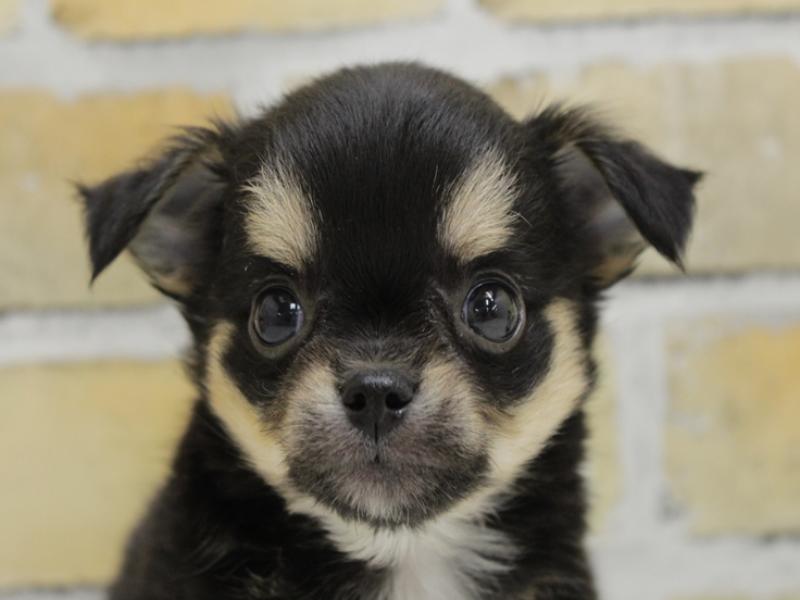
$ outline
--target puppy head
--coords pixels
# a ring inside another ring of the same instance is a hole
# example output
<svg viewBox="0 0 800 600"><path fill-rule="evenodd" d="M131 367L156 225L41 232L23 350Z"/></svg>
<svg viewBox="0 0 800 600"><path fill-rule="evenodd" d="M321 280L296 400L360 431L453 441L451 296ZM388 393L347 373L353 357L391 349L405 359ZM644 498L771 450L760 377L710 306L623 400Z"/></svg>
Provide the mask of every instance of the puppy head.
<svg viewBox="0 0 800 600"><path fill-rule="evenodd" d="M638 253L648 244L676 263L689 232L697 174L667 165L635 143L616 138L583 113L552 108L519 124L478 91L456 79L414 65L388 65L343 71L292 94L278 106L249 121L189 132L153 162L92 188L82 188L95 276L127 247L156 287L178 301L194 330L203 395L254 468L297 509L314 507L379 526L415 525L444 512L475 506L478 499L507 488L578 406L590 387L591 362L588 353L597 293L631 271Z"/></svg>

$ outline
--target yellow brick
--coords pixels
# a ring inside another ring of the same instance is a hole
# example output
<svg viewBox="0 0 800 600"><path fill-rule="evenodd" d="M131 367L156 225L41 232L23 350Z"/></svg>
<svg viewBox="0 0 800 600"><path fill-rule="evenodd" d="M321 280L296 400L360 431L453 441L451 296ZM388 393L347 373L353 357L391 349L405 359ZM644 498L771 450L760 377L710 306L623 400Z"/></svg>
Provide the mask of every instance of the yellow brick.
<svg viewBox="0 0 800 600"><path fill-rule="evenodd" d="M616 388L612 362L609 348L605 339L600 339L597 344L598 366L598 377L597 388L586 404L586 408L589 436L586 450L588 459L587 470L589 488L590 510L589 522L593 532L600 533L605 527L612 509L622 494L622 482L619 452L617 422Z"/></svg>
<svg viewBox="0 0 800 600"><path fill-rule="evenodd" d="M18 10L18 0L0 0L0 33L10 30L14 25L16 21Z"/></svg>
<svg viewBox="0 0 800 600"><path fill-rule="evenodd" d="M480 0L485 7L503 18L514 20L539 21L607 19L683 14L690 15L760 14L774 14L800 8L800 0L574 0L567 2L560 0Z"/></svg>
<svg viewBox="0 0 800 600"><path fill-rule="evenodd" d="M800 237L795 226L800 220L800 207L795 190L800 189L800 120L797 116L796 98L800 97L800 67L788 59L754 59L699 65L671 64L644 70L611 63L590 68L573 77L554 81L534 76L521 81L504 80L491 88L499 101L517 115L528 114L545 100L564 99L574 103L589 102L597 104L610 121L652 146L661 155L677 163L708 171L699 191L698 223L690 244L687 262L690 273L734 272L761 269L790 269L800 267ZM674 272L651 251L644 259L642 273L661 274Z"/></svg>
<svg viewBox="0 0 800 600"><path fill-rule="evenodd" d="M342 0L334 2L327 0L213 0L203 2L200 10L195 0L114 0L51 0L54 16L62 24L85 37L125 39L166 37L208 34L222 34L245 30L289 31L365 25L399 19L418 18L431 15L440 8L443 0Z"/></svg>
<svg viewBox="0 0 800 600"><path fill-rule="evenodd" d="M671 491L687 513L692 530L700 534L748 533L754 534L800 533L800 369L800 325L780 329L766 326L732 324L719 319L714 321L674 325L671 333L669 373L671 399L666 435L666 459Z"/></svg>
<svg viewBox="0 0 800 600"><path fill-rule="evenodd" d="M126 257L114 265L99 279L92 292L88 289L89 269L80 208L69 181L78 180L93 182L128 167L158 144L163 137L173 134L175 125L197 123L214 114L228 114L230 110L227 100L221 96L201 96L184 90L174 89L123 96L85 97L75 101L61 101L44 92L29 90L7 91L0 94L0 307L138 303L154 301L157 297Z"/></svg>
<svg viewBox="0 0 800 600"><path fill-rule="evenodd" d="M0 479L4 488L0 500L0 586L95 584L107 582L117 568L127 533L164 477L178 436L184 427L194 393L177 363L119 363L18 367L0 370Z"/></svg>

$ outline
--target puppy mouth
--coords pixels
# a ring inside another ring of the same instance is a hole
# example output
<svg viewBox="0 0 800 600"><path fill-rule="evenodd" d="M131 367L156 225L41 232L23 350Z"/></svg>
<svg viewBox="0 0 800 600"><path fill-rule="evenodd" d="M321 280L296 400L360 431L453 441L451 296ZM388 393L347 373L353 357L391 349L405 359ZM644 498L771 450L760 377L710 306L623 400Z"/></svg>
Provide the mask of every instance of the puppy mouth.
<svg viewBox="0 0 800 600"><path fill-rule="evenodd" d="M312 444L304 451L289 456L289 475L296 488L336 512L345 519L361 521L379 527L415 526L436 516L477 488L488 470L488 459L485 453L469 453L449 439L435 443L430 440L410 440L399 431L373 437L363 436L359 442L348 448L343 445Z"/></svg>

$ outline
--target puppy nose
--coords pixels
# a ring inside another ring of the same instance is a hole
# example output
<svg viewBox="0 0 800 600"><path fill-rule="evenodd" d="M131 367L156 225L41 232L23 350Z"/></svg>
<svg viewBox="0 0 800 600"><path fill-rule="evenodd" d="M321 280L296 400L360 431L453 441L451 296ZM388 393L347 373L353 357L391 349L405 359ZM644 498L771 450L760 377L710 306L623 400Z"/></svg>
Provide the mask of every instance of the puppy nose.
<svg viewBox="0 0 800 600"><path fill-rule="evenodd" d="M376 441L400 423L407 407L412 400L414 392L412 383L408 377L396 370L375 370L371 371L361 371L352 375L345 384L342 393L342 400L351 424Z"/></svg>

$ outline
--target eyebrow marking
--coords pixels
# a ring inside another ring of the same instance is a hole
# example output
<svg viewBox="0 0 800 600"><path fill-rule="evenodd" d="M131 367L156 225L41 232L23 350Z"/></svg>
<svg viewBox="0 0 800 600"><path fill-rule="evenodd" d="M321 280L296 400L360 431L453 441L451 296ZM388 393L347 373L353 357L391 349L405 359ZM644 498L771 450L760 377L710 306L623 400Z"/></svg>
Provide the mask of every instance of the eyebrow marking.
<svg viewBox="0 0 800 600"><path fill-rule="evenodd" d="M297 270L311 262L318 246L319 236L316 213L312 201L304 191L296 175L283 165L264 165L259 174L243 187L250 197L245 224L248 245L252 251L277 261Z"/></svg>
<svg viewBox="0 0 800 600"><path fill-rule="evenodd" d="M476 158L452 188L446 206L439 219L438 230L439 241L445 250L463 265L481 256L500 249L506 244L513 234L513 228L518 216L513 208L518 188L517 178L511 173L499 151L493 147Z"/></svg>

